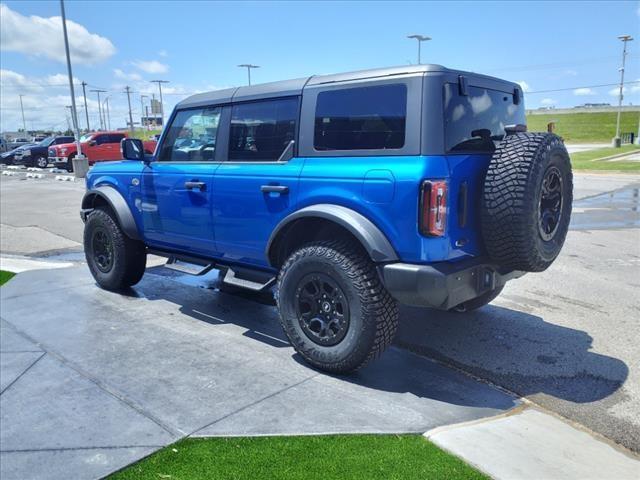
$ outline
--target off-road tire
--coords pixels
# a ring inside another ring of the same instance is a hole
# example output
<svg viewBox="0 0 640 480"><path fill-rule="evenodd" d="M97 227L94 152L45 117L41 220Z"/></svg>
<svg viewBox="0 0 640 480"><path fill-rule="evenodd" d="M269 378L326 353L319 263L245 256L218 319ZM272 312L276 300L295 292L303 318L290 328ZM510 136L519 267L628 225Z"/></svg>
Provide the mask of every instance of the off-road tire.
<svg viewBox="0 0 640 480"><path fill-rule="evenodd" d="M382 284L374 264L360 246L351 242L338 240L336 241L322 241L307 245L294 252L285 262L278 276L276 292L276 300L279 310L282 327L294 348L306 361L316 368L333 373L346 373L356 370L379 356L392 341L397 330L398 320L398 308L396 302ZM335 282L343 292L349 309L349 326L343 339L335 345L329 346L321 345L311 340L303 330L296 311L296 292L300 281L307 276L317 273L325 275Z"/></svg>
<svg viewBox="0 0 640 480"><path fill-rule="evenodd" d="M478 309L490 303L499 296L505 286L503 285L491 290L475 298L468 301L462 303L450 309L449 311L459 313L464 313L473 311Z"/></svg>
<svg viewBox="0 0 640 480"><path fill-rule="evenodd" d="M518 133L507 136L498 146L490 162L484 183L483 199L481 209L481 227L484 244L491 259L499 265L512 270L535 272L543 271L551 265L561 250L569 227L572 201L572 172L568 153L560 137L549 133ZM551 238L544 239L539 229L543 181L552 169L562 181L560 215Z"/></svg>
<svg viewBox="0 0 640 480"><path fill-rule="evenodd" d="M145 271L146 265L146 250L144 244L125 235L111 211L101 208L97 208L88 215L84 230L84 247L87 263L94 278L100 287L109 290L121 290L134 285L140 281ZM112 264L108 271L101 270L94 255L94 247L93 236L97 228L109 238L113 247Z"/></svg>
<svg viewBox="0 0 640 480"><path fill-rule="evenodd" d="M73 157L74 159L76 155L75 154L71 154L67 159L66 170L70 173L72 173L74 171L73 166Z"/></svg>

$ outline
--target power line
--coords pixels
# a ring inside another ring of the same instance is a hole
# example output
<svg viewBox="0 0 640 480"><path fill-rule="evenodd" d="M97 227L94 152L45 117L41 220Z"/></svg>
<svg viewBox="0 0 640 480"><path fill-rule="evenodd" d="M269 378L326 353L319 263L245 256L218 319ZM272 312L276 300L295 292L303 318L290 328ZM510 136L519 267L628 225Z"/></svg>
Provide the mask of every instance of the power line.
<svg viewBox="0 0 640 480"><path fill-rule="evenodd" d="M590 85L586 86L577 86L558 89L554 89L534 91L526 92L527 95L533 94L546 93L565 91L573 90L583 88L596 88L603 87L618 86L620 83L613 83L609 84ZM634 84L640 83L640 81L632 81L630 82L626 82L625 85Z"/></svg>

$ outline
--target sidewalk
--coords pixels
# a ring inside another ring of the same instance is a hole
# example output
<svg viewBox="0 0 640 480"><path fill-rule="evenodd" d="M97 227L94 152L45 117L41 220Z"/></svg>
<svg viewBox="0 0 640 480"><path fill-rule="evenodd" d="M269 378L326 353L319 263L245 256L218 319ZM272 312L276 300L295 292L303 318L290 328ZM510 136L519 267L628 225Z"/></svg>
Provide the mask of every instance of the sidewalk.
<svg viewBox="0 0 640 480"><path fill-rule="evenodd" d="M576 428L554 416L531 407L524 407L493 418L457 425L440 427L425 433L425 437L442 448L458 456L497 480L508 479L529 480L557 479L570 480L600 479L633 480L640 478L640 459L595 437L587 431Z"/></svg>

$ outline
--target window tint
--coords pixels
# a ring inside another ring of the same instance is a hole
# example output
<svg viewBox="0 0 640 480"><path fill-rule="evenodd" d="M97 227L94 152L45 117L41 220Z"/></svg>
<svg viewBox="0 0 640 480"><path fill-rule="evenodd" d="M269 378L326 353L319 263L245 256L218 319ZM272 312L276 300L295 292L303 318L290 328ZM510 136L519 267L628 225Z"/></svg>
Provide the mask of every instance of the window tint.
<svg viewBox="0 0 640 480"><path fill-rule="evenodd" d="M233 105L232 111L229 152L229 160L244 161L277 161L286 147L295 137L296 124L298 113L298 98L286 98Z"/></svg>
<svg viewBox="0 0 640 480"><path fill-rule="evenodd" d="M101 145L104 144L109 143L109 136L105 134L106 135L99 135L93 138L97 145Z"/></svg>
<svg viewBox="0 0 640 480"><path fill-rule="evenodd" d="M184 110L177 113L170 126L164 140L158 157L158 161L214 161L217 134L221 111L221 107L209 107L202 109Z"/></svg>
<svg viewBox="0 0 640 480"><path fill-rule="evenodd" d="M108 137L107 143L117 143L119 144L124 137L125 139L125 135L123 134L109 134Z"/></svg>
<svg viewBox="0 0 640 480"><path fill-rule="evenodd" d="M403 84L387 85L334 90L318 93L315 118L314 146L316 150L360 150L383 149L399 149L404 146L407 103L407 87Z"/></svg>
<svg viewBox="0 0 640 480"><path fill-rule="evenodd" d="M526 124L524 105L522 101L518 106L513 103L513 94L499 91L476 87L468 87L468 96L459 95L458 85L447 83L444 87L445 133L446 150L450 152L493 152L495 148L494 140L501 140L505 133L504 126L518 124Z"/></svg>

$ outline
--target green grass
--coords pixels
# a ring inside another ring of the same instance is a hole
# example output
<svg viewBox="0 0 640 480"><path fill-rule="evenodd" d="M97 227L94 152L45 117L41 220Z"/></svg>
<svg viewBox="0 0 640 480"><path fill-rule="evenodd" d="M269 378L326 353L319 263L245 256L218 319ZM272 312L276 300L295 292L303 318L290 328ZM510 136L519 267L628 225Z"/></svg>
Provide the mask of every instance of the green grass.
<svg viewBox="0 0 640 480"><path fill-rule="evenodd" d="M640 146L632 145L625 145L620 148L606 148L574 153L570 155L573 170L607 170L631 172L640 172L640 162L622 161L599 161L599 159L622 153L636 151L640 151Z"/></svg>
<svg viewBox="0 0 640 480"><path fill-rule="evenodd" d="M333 435L329 436L260 437L186 439L168 447L109 477L110 480L152 480L167 479L178 480L231 479L236 480L275 479L282 480L305 479L331 480L370 479L398 480L427 479L484 479L488 478L459 459L443 451L419 435Z"/></svg>
<svg viewBox="0 0 640 480"><path fill-rule="evenodd" d="M4 284L10 280L15 274L11 272L0 270L0 286Z"/></svg>
<svg viewBox="0 0 640 480"><path fill-rule="evenodd" d="M551 112L543 114L527 116L528 131L547 131L547 123L556 122L555 132L568 143L595 143L610 142L615 134L617 113L613 112L595 113L591 112L560 114ZM621 133L637 132L640 112L623 112L621 116Z"/></svg>
<svg viewBox="0 0 640 480"><path fill-rule="evenodd" d="M556 122L555 132L563 138L566 143L595 143L610 142L616 132L616 112L596 113L592 112L576 113L555 113L551 112L540 115L527 115L527 127L530 132L546 132L548 122ZM620 131L624 133L631 132L638 132L638 120L640 116L640 112L622 112L620 119Z"/></svg>
<svg viewBox="0 0 640 480"><path fill-rule="evenodd" d="M163 131L160 129L149 130L143 129L135 129L133 135L132 133L131 138L137 138L143 140L147 140L152 139L154 135L159 134Z"/></svg>

